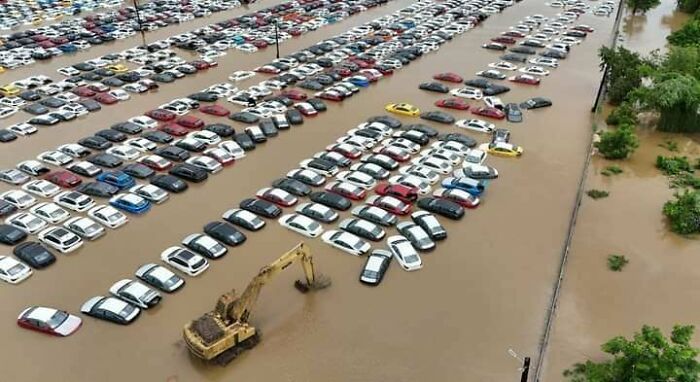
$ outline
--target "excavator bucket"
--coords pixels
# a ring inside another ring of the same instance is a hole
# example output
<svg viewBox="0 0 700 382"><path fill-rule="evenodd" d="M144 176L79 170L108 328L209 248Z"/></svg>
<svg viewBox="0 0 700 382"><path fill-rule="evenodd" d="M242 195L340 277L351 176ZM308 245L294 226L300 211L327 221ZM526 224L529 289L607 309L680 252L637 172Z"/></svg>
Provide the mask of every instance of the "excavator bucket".
<svg viewBox="0 0 700 382"><path fill-rule="evenodd" d="M315 277L314 282L311 284L305 281L301 280L296 280L294 284L295 288L302 293L306 293L312 290L318 290L326 288L331 285L331 279L324 275L320 274L316 274Z"/></svg>

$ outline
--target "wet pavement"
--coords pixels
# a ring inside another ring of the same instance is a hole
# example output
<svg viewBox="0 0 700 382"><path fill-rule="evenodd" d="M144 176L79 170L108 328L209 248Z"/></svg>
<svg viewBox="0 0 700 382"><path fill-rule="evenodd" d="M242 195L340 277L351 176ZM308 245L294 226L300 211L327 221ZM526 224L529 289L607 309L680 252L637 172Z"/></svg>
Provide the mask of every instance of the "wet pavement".
<svg viewBox="0 0 700 382"><path fill-rule="evenodd" d="M480 44L532 13L554 16L558 11L534 0L525 0L412 64L343 103L330 106L328 111L260 146L244 160L141 217L130 217L131 223L69 255L60 255L56 264L20 285L0 287L0 332L6 345L0 356L8 365L6 377L14 381L32 381L49 378L78 381L203 381L245 380L266 381L391 380L414 381L498 381L519 379L518 362L506 353L510 347L523 355L536 355L571 208L591 133L591 107L600 76L596 50L608 40L612 19L584 15L579 21L597 28L539 88L512 85L512 91L500 97L506 102L518 102L537 95L553 98L554 107L525 113L524 124L504 124L513 131L513 142L526 148L521 159L490 158L486 163L499 169L500 177L491 184L480 208L469 211L460 223L442 220L450 236L434 252L423 255L424 269L409 273L392 264L381 287L368 288L356 281L365 259L354 258L315 240L308 240L318 270L334 279L332 287L315 294L299 295L290 284L302 274L300 268L291 268L264 288L250 321L264 333L261 344L225 368L206 366L190 357L180 338L183 324L211 309L219 294L231 288L242 290L259 269L299 242L301 237L271 221L261 232L249 234L247 243L231 250L199 278L188 278L186 287L147 312L128 328L85 317L82 329L72 337L59 339L19 330L12 321L27 304L49 305L77 312L81 304L93 295L104 294L114 281L131 275L140 264L158 261L158 254L258 190L372 115L382 114L385 103L407 101L429 111L439 96L416 89L436 72L453 71L469 77L501 54L480 49ZM77 121L43 129L37 136L0 147L3 168L63 143L70 142L168 101L225 79L234 70L251 69L274 57L274 49L250 55L229 52L212 71L162 87L157 93L138 97ZM395 1L281 45L282 55L407 5L410 1ZM33 67L43 73L76 61L73 57ZM91 49L85 59L108 53L116 44ZM244 12L242 8L201 21L207 23ZM133 38L119 42L121 49L137 44ZM471 118L471 113L454 111L458 118ZM194 22L181 25L182 31L196 28ZM246 86L261 80L258 76L238 86ZM442 131L457 131L454 127L433 126ZM176 33L170 28L158 32L165 36ZM473 133L482 142L488 138Z"/></svg>

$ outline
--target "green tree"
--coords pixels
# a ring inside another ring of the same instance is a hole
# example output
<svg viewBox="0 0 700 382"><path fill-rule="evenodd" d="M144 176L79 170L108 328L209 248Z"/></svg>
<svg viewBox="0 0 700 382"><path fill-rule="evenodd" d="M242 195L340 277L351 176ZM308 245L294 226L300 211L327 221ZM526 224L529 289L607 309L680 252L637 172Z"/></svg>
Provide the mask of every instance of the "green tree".
<svg viewBox="0 0 700 382"><path fill-rule="evenodd" d="M690 20L679 29L671 33L667 38L670 43L677 46L696 46L700 45L700 18L696 17L696 18Z"/></svg>
<svg viewBox="0 0 700 382"><path fill-rule="evenodd" d="M607 159L624 159L631 155L638 146L639 142L634 126L628 125L622 125L616 129L604 132L601 136L600 141L596 143L596 147L601 154Z"/></svg>
<svg viewBox="0 0 700 382"><path fill-rule="evenodd" d="M686 13L694 13L700 9L700 0L677 0L677 5L680 10Z"/></svg>
<svg viewBox="0 0 700 382"><path fill-rule="evenodd" d="M606 119L606 124L611 125L636 125L638 121L637 119L636 112L629 102L624 102L610 113Z"/></svg>
<svg viewBox="0 0 700 382"><path fill-rule="evenodd" d="M663 213L669 220L673 232L684 235L696 233L700 232L700 191L691 190L687 190L682 193L676 193L675 200L668 201L664 204Z"/></svg>
<svg viewBox="0 0 700 382"><path fill-rule="evenodd" d="M652 108L660 113L660 117L658 126L660 130L675 132L694 132L700 130L700 115L698 111L700 107L700 81L689 75L676 73L661 73L654 80L653 88L649 91L645 92L642 101Z"/></svg>
<svg viewBox="0 0 700 382"><path fill-rule="evenodd" d="M606 80L608 98L611 104L618 105L624 101L633 90L640 87L642 76L641 69L644 62L638 53L628 50L623 47L613 49L606 47L601 47L599 51L599 56L601 59L601 70L608 69L608 74Z"/></svg>
<svg viewBox="0 0 700 382"><path fill-rule="evenodd" d="M643 14L644 13L660 4L660 0L625 0L626 5L632 8L632 13L635 14L639 11Z"/></svg>
<svg viewBox="0 0 700 382"><path fill-rule="evenodd" d="M694 46L672 46L659 68L664 72L669 73L687 74L693 77L697 80L700 80L700 45Z"/></svg>
<svg viewBox="0 0 700 382"><path fill-rule="evenodd" d="M563 375L572 382L654 382L658 381L691 382L697 382L700 375L700 365L696 359L699 350L690 345L694 330L694 326L674 326L670 338L666 338L658 328L645 326L631 340L620 336L612 339L602 345L602 350L611 355L612 359L600 362L587 361L583 363L575 364L572 369L566 370Z"/></svg>

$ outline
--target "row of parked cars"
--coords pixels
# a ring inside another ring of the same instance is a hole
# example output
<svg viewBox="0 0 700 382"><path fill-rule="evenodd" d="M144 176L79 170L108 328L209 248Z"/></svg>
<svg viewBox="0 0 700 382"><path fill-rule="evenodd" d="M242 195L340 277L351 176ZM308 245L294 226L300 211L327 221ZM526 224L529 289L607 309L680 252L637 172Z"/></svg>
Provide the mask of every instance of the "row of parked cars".
<svg viewBox="0 0 700 382"><path fill-rule="evenodd" d="M32 25L37 26L48 21L62 20L66 16L70 16L77 15L83 12L91 12L98 9L120 7L123 0L15 0L6 0L0 4L0 30L5 30L16 29L24 25Z"/></svg>

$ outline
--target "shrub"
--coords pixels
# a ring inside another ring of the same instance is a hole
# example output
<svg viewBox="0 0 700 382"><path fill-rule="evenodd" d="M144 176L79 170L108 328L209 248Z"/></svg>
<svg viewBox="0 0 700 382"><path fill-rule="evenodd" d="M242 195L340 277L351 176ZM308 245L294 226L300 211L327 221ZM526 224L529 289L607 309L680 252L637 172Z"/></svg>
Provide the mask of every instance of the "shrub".
<svg viewBox="0 0 700 382"><path fill-rule="evenodd" d="M632 154L639 144L639 141L632 125L623 125L618 128L613 130L604 132L601 136L600 141L595 144L596 147L603 156L607 159L623 159Z"/></svg>
<svg viewBox="0 0 700 382"><path fill-rule="evenodd" d="M615 165L610 165L612 166L608 166L603 170L601 172L602 175L607 176L615 175L623 173L623 171L620 167Z"/></svg>
<svg viewBox="0 0 700 382"><path fill-rule="evenodd" d="M629 261L627 260L625 256L619 255L609 255L607 259L608 268L613 271L619 272Z"/></svg>
<svg viewBox="0 0 700 382"><path fill-rule="evenodd" d="M675 152L676 152L680 149L678 149L678 145L676 142L669 140L668 140L658 146L665 148L670 151Z"/></svg>
<svg viewBox="0 0 700 382"><path fill-rule="evenodd" d="M610 194L606 191L594 189L591 189L586 192L588 196L592 198L593 199L598 199L607 197Z"/></svg>
<svg viewBox="0 0 700 382"><path fill-rule="evenodd" d="M675 193L675 200L668 201L664 204L663 213L669 220L671 226L671 230L676 233L685 235L700 232L700 191L691 190L687 190L682 193Z"/></svg>
<svg viewBox="0 0 700 382"><path fill-rule="evenodd" d="M656 167L667 175L677 175L683 172L692 172L693 170L688 161L686 157L680 157L676 156L672 157L657 156L656 163Z"/></svg>
<svg viewBox="0 0 700 382"><path fill-rule="evenodd" d="M625 125L636 125L638 121L636 117L636 114L632 107L626 102L623 102L620 106L616 108L610 113L606 119L606 124L612 126Z"/></svg>

